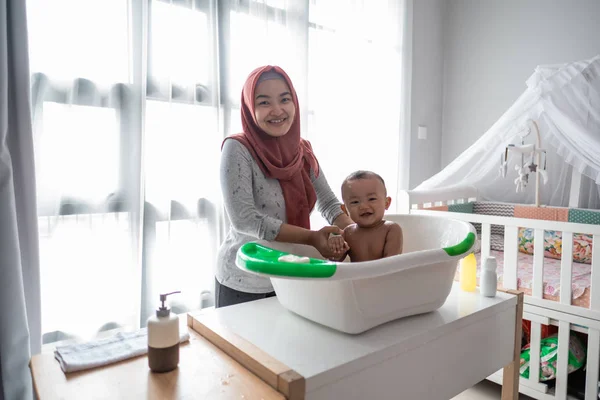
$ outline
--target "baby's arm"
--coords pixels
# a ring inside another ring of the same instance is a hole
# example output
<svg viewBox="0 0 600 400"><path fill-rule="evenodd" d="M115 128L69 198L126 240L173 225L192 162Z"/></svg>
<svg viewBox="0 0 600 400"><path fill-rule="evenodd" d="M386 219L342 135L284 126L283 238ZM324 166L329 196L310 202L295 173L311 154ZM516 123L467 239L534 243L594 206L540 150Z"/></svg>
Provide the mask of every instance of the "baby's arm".
<svg viewBox="0 0 600 400"><path fill-rule="evenodd" d="M386 236L383 254L383 257L388 257L396 255L402 254L403 248L403 234L400 225L395 223L391 223L388 231Z"/></svg>
<svg viewBox="0 0 600 400"><path fill-rule="evenodd" d="M335 235L331 234L328 240L329 250L334 254L333 260L339 261L343 260L346 256L349 249L349 247L343 236L339 235Z"/></svg>

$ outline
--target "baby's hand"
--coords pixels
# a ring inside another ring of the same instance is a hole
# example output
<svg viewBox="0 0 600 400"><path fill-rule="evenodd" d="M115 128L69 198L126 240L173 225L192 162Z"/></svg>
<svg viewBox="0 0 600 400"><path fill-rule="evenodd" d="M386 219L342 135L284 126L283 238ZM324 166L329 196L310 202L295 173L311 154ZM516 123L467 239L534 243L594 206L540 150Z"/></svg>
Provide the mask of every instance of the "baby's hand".
<svg viewBox="0 0 600 400"><path fill-rule="evenodd" d="M339 235L335 235L331 234L328 240L328 244L330 251L334 253L334 258L339 258L345 255L349 248L349 247L343 236Z"/></svg>

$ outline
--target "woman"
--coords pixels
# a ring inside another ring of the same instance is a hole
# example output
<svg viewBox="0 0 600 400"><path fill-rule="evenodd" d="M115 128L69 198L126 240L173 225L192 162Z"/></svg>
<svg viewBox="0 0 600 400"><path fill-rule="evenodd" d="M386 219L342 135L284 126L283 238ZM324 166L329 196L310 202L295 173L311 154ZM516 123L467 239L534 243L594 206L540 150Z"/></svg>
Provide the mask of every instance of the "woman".
<svg viewBox="0 0 600 400"><path fill-rule="evenodd" d="M220 174L225 208L231 224L229 232L219 251L216 276L216 308L276 295L269 279L244 272L235 265L236 253L243 244L257 239L312 245L326 258L334 257L328 246L329 233L342 233L342 229L353 222L341 211L341 204L331 190L320 167L309 142L300 137L299 107L296 93L289 77L281 68L274 66L264 66L253 71L247 79L242 92L242 133L230 136L223 141ZM318 231L310 230L310 214L315 205L327 221L336 226L327 226Z"/></svg>

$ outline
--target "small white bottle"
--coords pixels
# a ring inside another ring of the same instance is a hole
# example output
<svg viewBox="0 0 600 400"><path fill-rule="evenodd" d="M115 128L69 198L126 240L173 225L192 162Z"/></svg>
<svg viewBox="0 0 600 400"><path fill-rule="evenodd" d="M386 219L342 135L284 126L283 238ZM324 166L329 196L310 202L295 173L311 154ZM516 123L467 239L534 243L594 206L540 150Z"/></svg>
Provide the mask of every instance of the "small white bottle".
<svg viewBox="0 0 600 400"><path fill-rule="evenodd" d="M178 316L170 312L170 309L165 306L166 297L171 294L180 293L180 291L160 295L161 307L156 310L156 314L150 317L147 322L148 344L148 360L149 368L154 372L167 372L173 370L178 366L179 360L179 320Z"/></svg>
<svg viewBox="0 0 600 400"><path fill-rule="evenodd" d="M497 266L497 262L495 257L489 257L484 260L480 280L480 291L482 296L489 297L495 297L497 289L497 274L496 270Z"/></svg>

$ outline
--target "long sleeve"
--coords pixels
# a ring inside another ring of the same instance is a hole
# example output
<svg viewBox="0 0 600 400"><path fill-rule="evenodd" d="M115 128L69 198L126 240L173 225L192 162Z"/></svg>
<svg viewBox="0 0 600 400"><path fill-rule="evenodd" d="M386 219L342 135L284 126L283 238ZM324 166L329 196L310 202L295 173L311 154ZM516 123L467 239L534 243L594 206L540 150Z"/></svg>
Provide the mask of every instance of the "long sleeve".
<svg viewBox="0 0 600 400"><path fill-rule="evenodd" d="M334 220L343 212L341 208L341 203L331 189L325 177L323 170L321 169L318 177L314 178L313 172L311 175L317 196L317 208L323 217L327 220L329 224L333 224Z"/></svg>
<svg viewBox="0 0 600 400"><path fill-rule="evenodd" d="M258 207L264 210L268 204L262 203L258 205L254 195L252 157L248 150L236 140L227 140L224 144L222 152L220 171L221 186L225 209L232 225L233 229L246 235L265 240L273 241L278 234L283 220L272 217L263 212L259 211ZM261 185L258 190L269 190ZM281 218L285 213L275 211L276 215L281 214ZM268 210L274 210L269 205ZM283 204L278 204L273 207L278 205L282 208Z"/></svg>

